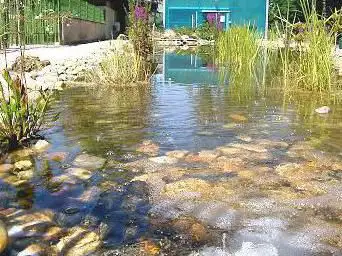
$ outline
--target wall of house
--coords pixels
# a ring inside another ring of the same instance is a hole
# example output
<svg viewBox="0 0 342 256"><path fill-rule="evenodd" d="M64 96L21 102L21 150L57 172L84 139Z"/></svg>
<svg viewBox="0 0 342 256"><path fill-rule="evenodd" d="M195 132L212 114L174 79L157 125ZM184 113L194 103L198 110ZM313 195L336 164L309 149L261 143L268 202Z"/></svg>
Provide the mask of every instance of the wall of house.
<svg viewBox="0 0 342 256"><path fill-rule="evenodd" d="M103 7L98 7L103 9L105 13L105 39L112 39L114 35L113 27L117 19L117 12L108 6L101 6Z"/></svg>
<svg viewBox="0 0 342 256"><path fill-rule="evenodd" d="M191 0L165 0L165 8L164 23L166 28L172 28L185 26L190 27L195 23L199 24L203 23L205 19L203 15L203 11L223 11L227 13L227 18L230 20L231 24L252 24L261 30L263 30L265 25L266 5L266 0Z"/></svg>
<svg viewBox="0 0 342 256"><path fill-rule="evenodd" d="M103 23L94 22L72 18L64 21L61 25L61 38L62 44L72 44L84 42L88 42L102 40L106 39L106 25Z"/></svg>

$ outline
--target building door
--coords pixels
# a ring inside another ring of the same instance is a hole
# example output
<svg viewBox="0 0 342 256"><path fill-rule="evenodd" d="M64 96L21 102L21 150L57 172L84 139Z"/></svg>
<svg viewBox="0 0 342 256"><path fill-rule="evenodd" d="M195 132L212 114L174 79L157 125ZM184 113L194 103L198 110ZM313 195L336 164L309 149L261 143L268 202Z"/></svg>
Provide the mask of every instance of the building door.
<svg viewBox="0 0 342 256"><path fill-rule="evenodd" d="M230 13L228 12L219 12L207 11L203 11L203 19L204 21L210 23L208 24L215 25L218 29L222 30L226 30L229 26L231 22L230 21Z"/></svg>

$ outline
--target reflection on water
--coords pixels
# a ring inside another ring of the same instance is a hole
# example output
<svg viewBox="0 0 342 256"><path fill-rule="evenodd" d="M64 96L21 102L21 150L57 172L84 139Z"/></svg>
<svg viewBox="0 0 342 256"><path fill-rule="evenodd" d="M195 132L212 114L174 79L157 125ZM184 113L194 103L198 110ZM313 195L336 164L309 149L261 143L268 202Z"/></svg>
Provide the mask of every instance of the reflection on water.
<svg viewBox="0 0 342 256"><path fill-rule="evenodd" d="M252 134L259 137L271 137L281 139L295 140L300 137L311 139L318 146L332 150L339 151L342 144L339 129L341 125L341 104L333 105L329 98L324 99L310 95L301 95L287 102L276 88L261 94L252 93L247 97L241 97L241 93L246 94L246 91L234 91L227 85L218 86L218 71L207 66L207 61L202 61L200 57L193 54L189 55L178 55L174 53L164 53L162 74L156 75L151 89L117 90L104 90L85 88L70 89L62 92L55 108L57 112L62 110L59 129L55 127L49 138L59 144L64 144L67 148L79 144L79 150L85 150L102 155L112 152L129 152L133 146L145 139L150 139L160 144L163 150L184 149L195 151L205 148L209 149L231 141L234 135L245 134ZM327 116L322 116L315 114L314 109L324 104L332 106L333 112ZM246 116L247 122L237 122L230 117L235 114ZM239 130L233 132L225 127L235 124L239 126Z"/></svg>
<svg viewBox="0 0 342 256"><path fill-rule="evenodd" d="M249 95L241 95L244 91L235 91L221 80L217 69L210 63L193 54L189 55L178 55L174 53L163 53L163 70L155 78L150 88L126 90L112 90L96 88L71 88L61 92L50 112L51 117L60 111L60 119L42 133L52 145L44 157L26 156L35 163L33 178L28 182L22 182L14 187L10 185L18 181L6 176L2 176L1 191L6 191L6 199L1 202L2 207L14 207L24 209L50 209L56 212L58 226L69 227L86 223L93 228L103 224L106 228L105 245L111 247L135 242L152 233L149 216L150 205L147 185L140 181L128 183L138 174L122 165L117 165L116 160L126 162L141 157L135 150L137 145L146 140L151 140L160 145L160 154L177 149L198 152L204 149L214 149L225 144L260 139L283 141L291 145L297 141L306 140L319 149L338 155L342 153L342 105L327 98L318 98L311 95L302 95L286 102L277 89L268 90L261 94L254 91ZM107 164L104 170L93 172L90 179L73 185L56 182L54 178L69 169L75 156L83 152L108 159ZM201 173L196 168L182 178L197 179L221 185L241 175L229 173L215 173L206 169ZM260 167L273 167L286 159L284 148L272 152L272 158L260 158ZM332 112L325 116L316 114L314 110L323 104L330 105ZM243 185L233 183L237 190L249 185L246 178ZM153 230L153 237L158 233L158 238L166 236L160 231L158 226L157 230ZM57 152L62 161L50 161ZM280 186L291 187L284 181L279 181ZM161 182L170 182L165 179Z"/></svg>

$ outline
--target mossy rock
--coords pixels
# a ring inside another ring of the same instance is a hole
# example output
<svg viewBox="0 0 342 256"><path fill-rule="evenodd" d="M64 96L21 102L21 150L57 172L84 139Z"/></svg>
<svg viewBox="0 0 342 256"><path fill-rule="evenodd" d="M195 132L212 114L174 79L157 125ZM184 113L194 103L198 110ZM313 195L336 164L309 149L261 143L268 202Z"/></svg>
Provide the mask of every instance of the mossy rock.
<svg viewBox="0 0 342 256"><path fill-rule="evenodd" d="M50 62L48 61L41 61L38 57L30 56L25 56L23 59L23 64L22 61L22 57L18 56L20 57L17 57L13 65L12 66L12 70L16 72L20 72L23 66L23 71L26 72L30 72L36 70L40 70L44 67L50 65Z"/></svg>

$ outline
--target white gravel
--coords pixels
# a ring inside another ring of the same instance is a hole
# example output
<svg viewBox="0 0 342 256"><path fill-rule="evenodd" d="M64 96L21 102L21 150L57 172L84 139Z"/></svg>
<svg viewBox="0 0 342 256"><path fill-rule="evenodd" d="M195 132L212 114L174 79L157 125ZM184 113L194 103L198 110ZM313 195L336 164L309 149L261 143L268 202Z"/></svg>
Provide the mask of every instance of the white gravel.
<svg viewBox="0 0 342 256"><path fill-rule="evenodd" d="M83 44L76 45L72 46L66 45L30 45L26 46L25 55L36 56L43 60L50 60L51 64L60 63L65 61L70 60L89 57L95 54L100 54L106 51L110 47L116 43L116 41L101 41L103 42L98 42ZM12 47L7 50L7 56L8 64L12 65L17 57L20 56L20 51L18 47ZM5 54L1 50L0 59L0 67L2 70L5 66Z"/></svg>

